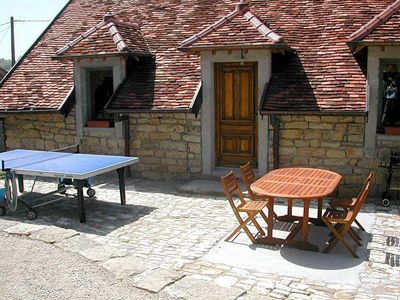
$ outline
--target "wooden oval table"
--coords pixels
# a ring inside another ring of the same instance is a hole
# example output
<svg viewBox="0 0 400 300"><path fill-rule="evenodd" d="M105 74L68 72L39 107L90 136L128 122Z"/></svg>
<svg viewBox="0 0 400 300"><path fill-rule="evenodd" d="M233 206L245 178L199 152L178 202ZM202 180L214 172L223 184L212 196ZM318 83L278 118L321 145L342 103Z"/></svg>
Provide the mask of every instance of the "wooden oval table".
<svg viewBox="0 0 400 300"><path fill-rule="evenodd" d="M266 198L269 200L268 233L263 242L271 244L275 244L279 239L273 237L273 204L275 198L283 198L288 200L288 216L278 217L279 220L291 221L295 220L299 221L288 236L285 241L287 245L302 249L319 251L318 247L308 242L308 224L311 220L316 223L320 222L322 211L323 198L332 194L336 189L342 179L341 175L334 172L321 169L307 168L284 168L271 171L256 181L251 186L251 190L259 197ZM292 217L292 200L300 200L304 201L303 217ZM309 209L311 200L318 200L318 217L315 219L309 217ZM302 240L294 240L295 235L302 228Z"/></svg>

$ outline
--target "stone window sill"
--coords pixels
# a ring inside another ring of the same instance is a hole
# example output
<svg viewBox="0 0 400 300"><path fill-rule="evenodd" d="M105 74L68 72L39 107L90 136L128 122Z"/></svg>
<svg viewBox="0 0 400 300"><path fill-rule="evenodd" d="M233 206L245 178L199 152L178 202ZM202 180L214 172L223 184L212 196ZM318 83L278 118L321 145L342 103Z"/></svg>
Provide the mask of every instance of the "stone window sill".
<svg viewBox="0 0 400 300"><path fill-rule="evenodd" d="M106 128L88 127L84 127L83 130L84 133L87 134L103 133L107 133L111 135L114 135L115 133L115 127Z"/></svg>
<svg viewBox="0 0 400 300"><path fill-rule="evenodd" d="M393 135L381 134L377 134L377 139L380 141L400 141L400 135Z"/></svg>

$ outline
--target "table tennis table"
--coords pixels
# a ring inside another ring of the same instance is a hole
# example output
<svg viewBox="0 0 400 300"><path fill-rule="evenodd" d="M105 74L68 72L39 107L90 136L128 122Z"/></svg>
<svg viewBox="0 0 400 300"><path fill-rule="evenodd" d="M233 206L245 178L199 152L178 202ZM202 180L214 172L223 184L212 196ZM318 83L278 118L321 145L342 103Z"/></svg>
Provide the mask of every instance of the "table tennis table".
<svg viewBox="0 0 400 300"><path fill-rule="evenodd" d="M116 170L118 174L121 205L126 205L125 186L125 168L138 162L139 158L135 157L87 154L53 151L24 150L18 149L0 153L1 166L7 180L14 180L13 191L7 193L9 198L13 193L16 195L15 206L18 202L18 192L16 191L17 185L21 194L23 191L23 176L28 175L36 177L42 177L62 179L69 179L76 190L79 209L79 218L81 223L86 223L86 216L83 189L87 180L95 176ZM57 190L50 193L63 193L66 189L60 189L60 185ZM32 208L24 203L30 211L36 215Z"/></svg>

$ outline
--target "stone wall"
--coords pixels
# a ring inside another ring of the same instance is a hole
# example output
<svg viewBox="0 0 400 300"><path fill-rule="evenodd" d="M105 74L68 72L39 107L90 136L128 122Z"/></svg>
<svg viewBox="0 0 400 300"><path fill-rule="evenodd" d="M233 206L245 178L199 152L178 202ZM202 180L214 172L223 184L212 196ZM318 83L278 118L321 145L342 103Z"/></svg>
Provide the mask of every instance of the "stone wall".
<svg viewBox="0 0 400 300"><path fill-rule="evenodd" d="M131 155L140 157L140 163L133 166L134 176L156 179L188 178L201 174L201 140L200 135L201 131L200 118L196 119L193 114L179 113L140 113L142 114L130 114ZM75 113L71 112L67 118L58 113L50 114L15 114L5 116L5 122L6 144L8 149L22 148L27 149L50 150L64 147L79 143L82 145L81 151L85 153L124 155L125 151L125 139L117 134L115 129L107 129L85 128L83 137L78 137L76 133L75 120Z"/></svg>
<svg viewBox="0 0 400 300"><path fill-rule="evenodd" d="M155 179L189 178L198 177L201 173L201 126L200 117L196 118L193 114L181 113L141 113L139 114L130 114L131 154L140 157L140 163L133 168L141 177Z"/></svg>
<svg viewBox="0 0 400 300"><path fill-rule="evenodd" d="M377 172L379 160L372 155L369 159L364 150L364 141L365 117L357 116L340 116L292 115L290 116L280 116L280 167L299 166L305 166L322 168L338 172L344 176L340 189L340 195L347 196L356 195L364 180L370 171ZM381 184L383 179L381 171L376 177L376 181ZM272 148L270 151L270 162L272 162ZM375 185L375 194L379 185Z"/></svg>
<svg viewBox="0 0 400 300"><path fill-rule="evenodd" d="M20 114L6 115L5 120L5 132L7 149L12 149L16 148L46 150L55 149L75 144L80 140L76 137L75 126L75 120L73 112L66 118L62 115L58 113L46 114L32 114Z"/></svg>

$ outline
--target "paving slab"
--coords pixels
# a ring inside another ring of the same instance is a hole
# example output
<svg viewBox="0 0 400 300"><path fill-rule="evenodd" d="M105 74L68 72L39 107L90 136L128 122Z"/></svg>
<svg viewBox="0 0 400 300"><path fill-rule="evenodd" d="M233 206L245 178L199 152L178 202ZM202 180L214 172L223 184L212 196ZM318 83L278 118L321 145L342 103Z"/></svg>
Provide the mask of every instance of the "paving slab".
<svg viewBox="0 0 400 300"><path fill-rule="evenodd" d="M176 281L180 279L184 276L183 274L172 270L168 270L160 268L155 269L151 269L144 272L133 277L131 281L132 285L141 289L149 291L154 293L158 293L160 291L166 286L172 284Z"/></svg>
<svg viewBox="0 0 400 300"><path fill-rule="evenodd" d="M112 258L101 263L104 268L114 273L117 279L122 279L130 276L139 274L151 269L154 269L156 266L147 262L144 258L131 255L123 257L116 258Z"/></svg>
<svg viewBox="0 0 400 300"><path fill-rule="evenodd" d="M106 245L97 245L99 246L91 247L89 248L79 252L82 255L88 259L93 261L95 262L104 261L108 260L112 258L121 257L127 256L128 252L126 250L120 249Z"/></svg>
<svg viewBox="0 0 400 300"><path fill-rule="evenodd" d="M247 292L242 296L241 296L236 300L270 300L275 298L271 298L273 297L258 294L258 293Z"/></svg>
<svg viewBox="0 0 400 300"><path fill-rule="evenodd" d="M100 244L89 238L85 236L80 234L80 235L73 236L70 238L68 238L54 244L56 246L64 250L72 252L78 252L83 251L87 249L97 247L95 246L101 245Z"/></svg>
<svg viewBox="0 0 400 300"><path fill-rule="evenodd" d="M34 224L26 223L19 223L19 224L3 229L6 232L11 234L28 235L32 234L32 233L43 229L47 226L43 225Z"/></svg>
<svg viewBox="0 0 400 300"><path fill-rule="evenodd" d="M216 263L228 265L242 269L252 270L265 273L270 273L298 278L306 278L321 281L345 284L356 285L360 284L359 274L364 271L368 263L369 253L365 246L357 248L357 252L360 256L360 259L355 259L340 245L333 249L329 254L300 250L286 247L280 248L276 248L265 245L253 245L245 234L242 231L238 236L229 242L220 241L203 259L212 263ZM324 237L328 238L329 232L326 227L314 226L309 226L309 241L319 246L321 250L324 246ZM362 213L357 218L369 233L374 223L374 214ZM275 205L275 209L278 215L284 214L286 206ZM301 207L294 207L294 214L301 214ZM273 234L280 235L278 234L286 235L290 232L283 230ZM371 238L364 232L361 233L364 241ZM310 214L314 216L317 212L316 209L310 209ZM384 257L380 257L380 261L384 260Z"/></svg>
<svg viewBox="0 0 400 300"><path fill-rule="evenodd" d="M49 226L39 231L33 232L30 236L32 239L44 241L44 242L52 244L58 242L62 241L62 240L70 238L79 234L76 230L66 229L54 226Z"/></svg>
<svg viewBox="0 0 400 300"><path fill-rule="evenodd" d="M178 298L194 300L218 300L223 299L225 300L236 299L245 293L245 291L235 288L230 288L222 287L214 283L207 281L192 278L188 277L184 277L184 278L178 281L174 285L168 286L165 290L170 296Z"/></svg>
<svg viewBox="0 0 400 300"><path fill-rule="evenodd" d="M20 222L16 221L13 220L1 219L0 226L0 230L3 230L10 227L14 226L18 224L20 224Z"/></svg>

